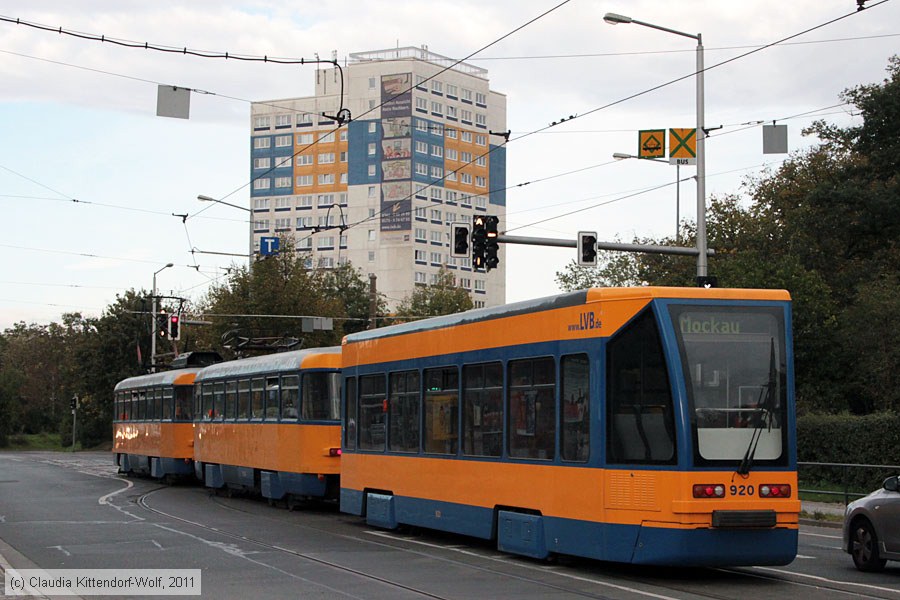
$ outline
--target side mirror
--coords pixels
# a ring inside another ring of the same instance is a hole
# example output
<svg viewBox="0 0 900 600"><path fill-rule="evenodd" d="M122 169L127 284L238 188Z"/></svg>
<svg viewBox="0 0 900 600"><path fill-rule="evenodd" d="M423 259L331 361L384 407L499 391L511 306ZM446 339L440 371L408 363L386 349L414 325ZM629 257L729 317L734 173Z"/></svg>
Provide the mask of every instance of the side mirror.
<svg viewBox="0 0 900 600"><path fill-rule="evenodd" d="M885 490L893 492L897 492L900 487L900 483L898 483L898 476L894 476L887 478L884 482L883 486Z"/></svg>

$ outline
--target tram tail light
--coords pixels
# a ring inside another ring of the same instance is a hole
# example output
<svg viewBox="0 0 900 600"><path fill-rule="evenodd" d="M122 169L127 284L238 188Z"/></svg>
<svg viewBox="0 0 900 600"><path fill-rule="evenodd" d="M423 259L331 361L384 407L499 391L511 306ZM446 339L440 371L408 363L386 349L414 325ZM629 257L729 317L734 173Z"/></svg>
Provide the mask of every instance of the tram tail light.
<svg viewBox="0 0 900 600"><path fill-rule="evenodd" d="M766 498L791 498L791 486L787 484L762 484L759 489L760 496Z"/></svg>
<svg viewBox="0 0 900 600"><path fill-rule="evenodd" d="M723 498L725 494L725 486L721 484L695 484L693 487L693 498Z"/></svg>
<svg viewBox="0 0 900 600"><path fill-rule="evenodd" d="M328 456L331 457L339 457L343 454L341 448L329 448L328 452Z"/></svg>

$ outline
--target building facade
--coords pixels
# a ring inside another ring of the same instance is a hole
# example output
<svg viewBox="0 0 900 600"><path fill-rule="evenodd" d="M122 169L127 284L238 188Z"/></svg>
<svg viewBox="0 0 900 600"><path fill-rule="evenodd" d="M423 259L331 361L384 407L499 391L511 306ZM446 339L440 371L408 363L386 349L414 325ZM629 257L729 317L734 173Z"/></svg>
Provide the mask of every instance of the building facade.
<svg viewBox="0 0 900 600"><path fill-rule="evenodd" d="M451 258L450 223L469 222L478 214L499 216L501 231L505 221L506 151L501 133L506 131L506 96L490 90L486 70L464 63L445 69L455 61L420 48L409 47L353 54L346 67L316 70L315 95L310 97L254 102L251 115L252 239L257 251L262 237L292 237L309 268L332 268L348 261L355 267L377 276L377 287L392 309L418 286L434 283L442 265L453 273L459 286L469 290L476 308L505 303L505 251L501 244L499 267L488 273L472 269L471 258ZM342 109L350 110L351 120L342 124L335 118Z"/></svg>

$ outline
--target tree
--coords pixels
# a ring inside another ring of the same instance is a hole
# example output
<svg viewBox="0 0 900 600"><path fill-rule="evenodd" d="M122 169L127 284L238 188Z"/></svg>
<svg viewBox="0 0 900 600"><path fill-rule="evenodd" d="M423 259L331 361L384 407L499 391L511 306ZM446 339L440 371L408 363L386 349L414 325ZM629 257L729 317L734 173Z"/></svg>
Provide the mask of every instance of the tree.
<svg viewBox="0 0 900 600"><path fill-rule="evenodd" d="M454 274L442 266L437 276L437 281L431 285L418 287L400 303L396 312L397 316L411 320L415 318L448 315L472 309L473 305L470 295L464 288L456 287Z"/></svg>
<svg viewBox="0 0 900 600"><path fill-rule="evenodd" d="M342 330L345 335L366 329L369 321L370 303L369 283L363 277L361 270L355 269L349 262L334 269L326 271L321 275L322 292L326 297L339 299L343 305L345 314L347 318L342 324ZM383 295L379 294L376 300L376 315L383 316L386 311L386 303Z"/></svg>

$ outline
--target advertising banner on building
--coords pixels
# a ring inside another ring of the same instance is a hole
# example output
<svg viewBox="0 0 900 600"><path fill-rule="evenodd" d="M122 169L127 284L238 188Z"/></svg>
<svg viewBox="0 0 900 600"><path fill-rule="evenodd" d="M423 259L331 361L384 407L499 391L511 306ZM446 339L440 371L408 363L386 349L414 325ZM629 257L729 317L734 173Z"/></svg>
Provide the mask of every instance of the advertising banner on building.
<svg viewBox="0 0 900 600"><path fill-rule="evenodd" d="M412 223L411 207L412 175L411 126L412 116L412 73L407 73L381 76L381 111L383 136L381 142L381 169L382 173L380 227L381 232L395 232L410 231Z"/></svg>

